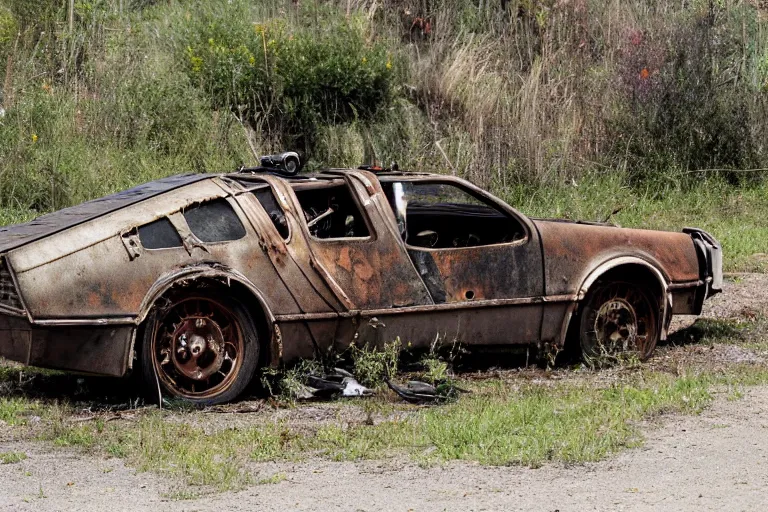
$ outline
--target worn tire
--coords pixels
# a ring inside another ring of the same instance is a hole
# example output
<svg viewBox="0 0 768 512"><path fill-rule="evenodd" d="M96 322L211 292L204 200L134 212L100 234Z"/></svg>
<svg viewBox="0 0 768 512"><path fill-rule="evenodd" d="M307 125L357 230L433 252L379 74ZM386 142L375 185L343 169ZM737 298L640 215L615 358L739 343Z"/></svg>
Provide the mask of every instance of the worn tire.
<svg viewBox="0 0 768 512"><path fill-rule="evenodd" d="M584 361L592 366L601 366L617 361L620 356L634 354L641 362L652 355L660 336L659 309L659 300L647 286L638 283L621 281L602 282L598 281L588 293L584 300L579 321L579 338Z"/></svg>
<svg viewBox="0 0 768 512"><path fill-rule="evenodd" d="M159 402L160 394L187 401L196 405L206 406L232 401L240 395L249 384L258 366L260 347L257 331L252 317L239 301L213 290L187 290L161 299L153 308L143 326L140 355L143 382L148 397ZM201 314L200 309L207 310Z"/></svg>

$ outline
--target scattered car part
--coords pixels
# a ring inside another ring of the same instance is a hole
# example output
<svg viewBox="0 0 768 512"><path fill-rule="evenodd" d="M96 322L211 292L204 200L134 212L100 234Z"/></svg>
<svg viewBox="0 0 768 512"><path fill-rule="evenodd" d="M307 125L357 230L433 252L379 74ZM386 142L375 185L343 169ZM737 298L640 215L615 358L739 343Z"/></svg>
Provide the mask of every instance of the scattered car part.
<svg viewBox="0 0 768 512"><path fill-rule="evenodd" d="M374 391L361 385L349 372L337 368L333 373L320 376L310 374L307 378L307 384L314 396L326 396L339 395L348 397L357 396L370 396L374 394Z"/></svg>
<svg viewBox="0 0 768 512"><path fill-rule="evenodd" d="M385 381L389 388L404 400L410 403L417 404L440 403L456 398L460 392L468 392L455 386L450 382L442 382L436 386L420 381L408 381L404 386L393 383L390 379L386 379Z"/></svg>

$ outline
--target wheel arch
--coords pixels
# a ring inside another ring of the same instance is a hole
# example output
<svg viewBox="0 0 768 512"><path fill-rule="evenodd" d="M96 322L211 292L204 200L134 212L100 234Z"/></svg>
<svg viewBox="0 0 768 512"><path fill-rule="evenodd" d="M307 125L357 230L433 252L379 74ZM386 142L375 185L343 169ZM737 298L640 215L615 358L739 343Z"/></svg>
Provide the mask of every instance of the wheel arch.
<svg viewBox="0 0 768 512"><path fill-rule="evenodd" d="M565 347L569 342L573 342L574 324L579 317L581 306L588 293L596 282L602 278L609 277L614 278L628 276L633 281L639 281L643 278L647 278L649 282L654 284L654 292L658 294L660 311L658 316L660 324L659 326L660 340L665 340L667 336L667 329L671 314L672 299L669 289L669 279L660 268L651 262L635 256L622 256L605 261L593 268L582 281L578 289L576 299L568 309L565 316L561 331L560 346Z"/></svg>
<svg viewBox="0 0 768 512"><path fill-rule="evenodd" d="M139 326L139 335L135 338L140 340L140 335L146 320L158 300L173 290L183 287L195 288L208 287L227 291L234 298L241 302L253 320L260 338L269 341L261 344L260 365L277 365L282 354L282 342L279 330L276 325L274 316L262 293L245 276L233 269L220 265L197 265L183 268L164 275L156 281L143 300L136 322Z"/></svg>

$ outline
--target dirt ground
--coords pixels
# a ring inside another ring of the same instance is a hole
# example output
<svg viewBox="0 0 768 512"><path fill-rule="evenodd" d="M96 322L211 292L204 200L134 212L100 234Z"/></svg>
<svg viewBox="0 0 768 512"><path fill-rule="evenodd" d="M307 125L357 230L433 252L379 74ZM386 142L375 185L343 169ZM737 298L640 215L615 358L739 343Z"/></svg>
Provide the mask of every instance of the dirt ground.
<svg viewBox="0 0 768 512"><path fill-rule="evenodd" d="M537 469L522 467L485 467L474 464L456 463L426 468L400 461L334 462L312 460L299 463L254 464L254 470L266 475L285 475L279 483L255 485L241 492L217 494L190 500L174 500L167 497L183 487L172 480L126 467L120 459L89 455L30 442L0 442L0 452L25 452L29 458L18 463L0 465L0 511L119 510L219 511L224 510L317 510L369 511L378 510L427 511L450 510L755 510L765 508L768 485L768 387L751 387L739 401L718 395L712 406L697 416L666 416L644 426L646 441L642 448L627 451L602 462L577 465L550 464ZM706 316L743 318L768 311L768 275L746 275L728 283L726 293L709 302ZM691 322L684 320L674 324L678 329Z"/></svg>
<svg viewBox="0 0 768 512"><path fill-rule="evenodd" d="M534 510L539 511L630 510L759 510L765 507L768 484L768 388L753 388L739 401L720 400L699 416L667 417L661 426L649 425L646 444L641 449L631 450L603 462L574 466L550 465L537 469L518 467L491 468L460 463L425 469L395 462L338 463L313 461L296 464L261 464L265 472L284 472L287 479L279 483L258 485L241 492L214 495L191 501L174 501L163 497L174 491L173 484L148 473L137 474L118 459L92 458L61 450L51 451L40 445L0 445L0 449L24 450L30 458L17 464L0 466L0 510L27 511L87 510L250 511L292 510L313 511L350 511Z"/></svg>

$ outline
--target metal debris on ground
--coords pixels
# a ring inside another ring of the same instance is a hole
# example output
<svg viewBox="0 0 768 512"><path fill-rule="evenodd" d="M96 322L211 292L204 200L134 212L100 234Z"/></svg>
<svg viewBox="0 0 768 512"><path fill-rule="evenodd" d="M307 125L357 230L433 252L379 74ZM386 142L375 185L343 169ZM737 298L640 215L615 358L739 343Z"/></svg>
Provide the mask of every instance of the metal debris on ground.
<svg viewBox="0 0 768 512"><path fill-rule="evenodd" d="M327 374L321 376L315 375L309 375L307 379L307 384L304 391L308 392L310 397L327 397L340 395L345 397L362 396L370 396L374 394L374 391L362 385L356 380L352 374L342 369L335 368L333 373Z"/></svg>
<svg viewBox="0 0 768 512"><path fill-rule="evenodd" d="M395 384L391 380L386 379L386 383L390 389L407 402L415 404L442 403L457 398L459 393L467 393L467 391L457 387L448 381L440 383L436 386L424 382L416 381L409 381L404 386Z"/></svg>

